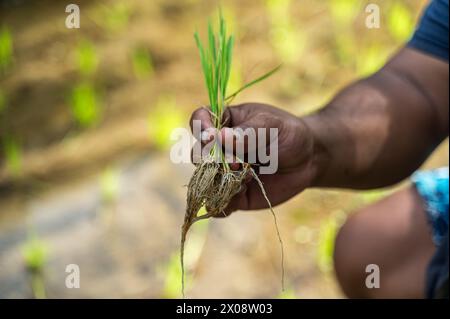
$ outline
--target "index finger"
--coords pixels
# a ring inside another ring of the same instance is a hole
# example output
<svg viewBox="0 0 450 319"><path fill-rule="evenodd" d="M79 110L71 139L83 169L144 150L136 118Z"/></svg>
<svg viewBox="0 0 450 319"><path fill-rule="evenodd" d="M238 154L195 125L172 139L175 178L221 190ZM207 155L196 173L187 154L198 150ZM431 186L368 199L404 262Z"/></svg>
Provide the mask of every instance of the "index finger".
<svg viewBox="0 0 450 319"><path fill-rule="evenodd" d="M195 110L192 114L190 120L190 127L192 132L194 136L197 140L202 141L201 134L203 131L214 128L211 118L211 115L209 110L205 107L200 107ZM196 129L194 126L194 121L200 121L200 130Z"/></svg>

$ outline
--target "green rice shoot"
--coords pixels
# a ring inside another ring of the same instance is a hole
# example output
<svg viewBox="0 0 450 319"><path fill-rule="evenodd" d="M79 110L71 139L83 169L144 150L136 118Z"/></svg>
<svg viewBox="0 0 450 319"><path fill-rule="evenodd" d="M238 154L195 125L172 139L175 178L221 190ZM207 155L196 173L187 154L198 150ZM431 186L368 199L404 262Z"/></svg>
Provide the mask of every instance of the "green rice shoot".
<svg viewBox="0 0 450 319"><path fill-rule="evenodd" d="M284 290L284 262L283 243L281 239L275 214L260 179L250 164L237 159L243 165L239 171L231 170L226 160L224 152L218 143L214 143L208 158L204 159L197 165L188 185L186 211L181 233L180 255L182 283L182 294L184 298L184 246L188 230L197 221L221 215L224 211L234 196L240 192L247 177L251 177L257 181L263 195L273 216L281 250L281 285ZM234 42L234 36L227 34L226 22L220 12L219 18L218 31L216 34L210 20L208 23L207 42L204 46L197 31L194 35L195 41L199 51L202 69L210 106L210 112L214 126L218 131L222 128L224 111L228 105L239 93L253 85L269 77L278 70L279 66L254 80L247 83L231 94L226 91L231 71ZM199 214L202 207L206 207L206 213Z"/></svg>

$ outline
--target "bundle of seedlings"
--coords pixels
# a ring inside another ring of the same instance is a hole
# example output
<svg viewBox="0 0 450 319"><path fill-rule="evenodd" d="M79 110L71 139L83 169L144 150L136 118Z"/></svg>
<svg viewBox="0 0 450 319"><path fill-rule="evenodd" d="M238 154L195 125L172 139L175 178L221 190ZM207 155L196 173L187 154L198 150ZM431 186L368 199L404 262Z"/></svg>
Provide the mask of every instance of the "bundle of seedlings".
<svg viewBox="0 0 450 319"><path fill-rule="evenodd" d="M284 260L283 245L277 223L276 217L262 183L252 166L238 158L235 159L240 163L240 170L232 170L228 161L228 157L219 143L214 143L206 157L202 156L200 163L198 163L188 185L187 196L187 204L184 221L182 226L180 255L182 272L182 293L184 298L184 249L187 232L195 222L222 214L232 198L241 191L244 182L249 178L254 178L257 182L273 216L277 234L281 249L281 279L282 289L284 289ZM226 22L220 13L218 33L215 33L211 23L208 23L208 46L203 46L197 31L194 36L200 55L201 64L209 99L211 117L215 128L218 132L222 127L224 111L234 97L245 89L265 79L278 70L279 66L267 73L248 83L232 94L227 95L227 86L230 76L234 35L227 36ZM206 213L199 215L202 206L206 208Z"/></svg>

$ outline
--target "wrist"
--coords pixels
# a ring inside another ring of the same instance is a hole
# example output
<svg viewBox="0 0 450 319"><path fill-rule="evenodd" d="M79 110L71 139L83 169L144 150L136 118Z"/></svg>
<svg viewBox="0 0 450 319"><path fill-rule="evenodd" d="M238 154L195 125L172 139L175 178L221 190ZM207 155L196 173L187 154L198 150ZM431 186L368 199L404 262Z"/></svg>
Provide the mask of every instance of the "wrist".
<svg viewBox="0 0 450 319"><path fill-rule="evenodd" d="M326 121L323 120L323 115L319 112L300 118L300 120L307 129L307 136L309 136L311 145L309 153L309 164L312 175L311 181L309 187L315 187L326 186L324 182L324 177L329 166L331 156L328 148L324 140L324 133L328 130L324 127Z"/></svg>

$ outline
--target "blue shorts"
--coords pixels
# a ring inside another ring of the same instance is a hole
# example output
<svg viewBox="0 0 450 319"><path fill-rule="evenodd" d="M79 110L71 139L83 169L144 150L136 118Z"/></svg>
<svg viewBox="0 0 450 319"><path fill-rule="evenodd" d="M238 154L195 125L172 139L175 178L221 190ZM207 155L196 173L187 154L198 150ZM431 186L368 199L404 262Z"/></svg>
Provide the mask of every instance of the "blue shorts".
<svg viewBox="0 0 450 319"><path fill-rule="evenodd" d="M418 192L423 199L425 204L425 209L432 231L433 241L439 247L449 230L449 167L445 167L429 171L421 171L417 172L412 176L412 180Z"/></svg>
<svg viewBox="0 0 450 319"><path fill-rule="evenodd" d="M438 248L429 265L427 270L426 287L426 296L430 298L440 298L438 297L448 298L449 276L449 181L449 169L447 167L429 171L421 171L417 172L412 176L412 180L418 192L424 201L426 214L431 228L433 241Z"/></svg>

